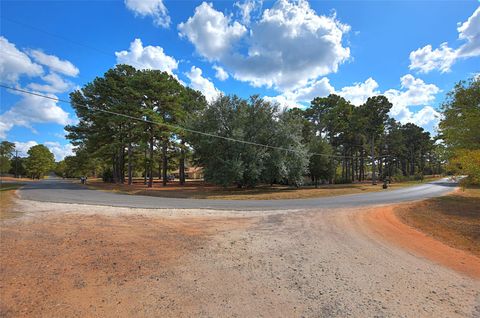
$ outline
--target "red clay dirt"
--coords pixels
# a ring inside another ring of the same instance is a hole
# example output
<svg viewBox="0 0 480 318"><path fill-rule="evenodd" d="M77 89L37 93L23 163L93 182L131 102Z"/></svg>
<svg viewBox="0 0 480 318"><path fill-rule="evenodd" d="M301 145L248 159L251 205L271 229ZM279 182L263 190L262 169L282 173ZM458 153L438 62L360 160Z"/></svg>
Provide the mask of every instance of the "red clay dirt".
<svg viewBox="0 0 480 318"><path fill-rule="evenodd" d="M209 236L233 228L240 228L249 223L249 219L208 219L199 217L178 219L150 218L141 215L125 216L71 215L49 217L46 223L43 218L19 219L19 224L14 220L2 225L1 231L0 262L0 317L49 317L122 316L149 316L162 311L158 307L187 307L187 299L173 295L150 295L143 300L156 306L157 308L135 308L138 301L135 296L141 292L144 296L150 285L171 275L171 268L176 265L181 257L197 249L202 249ZM175 304L171 303L173 297Z"/></svg>
<svg viewBox="0 0 480 318"><path fill-rule="evenodd" d="M480 258L467 252L449 246L403 223L396 215L394 210L396 206L388 206L375 208L362 215L364 220L369 226L372 231L383 239L398 245L418 255L462 273L475 278L480 279Z"/></svg>

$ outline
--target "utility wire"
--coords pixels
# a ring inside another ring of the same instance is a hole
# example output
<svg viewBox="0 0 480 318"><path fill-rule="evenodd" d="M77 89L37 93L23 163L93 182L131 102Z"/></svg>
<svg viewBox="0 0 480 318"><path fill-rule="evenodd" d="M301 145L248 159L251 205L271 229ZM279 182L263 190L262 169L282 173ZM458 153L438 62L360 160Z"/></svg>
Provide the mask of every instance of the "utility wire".
<svg viewBox="0 0 480 318"><path fill-rule="evenodd" d="M95 108L87 105L81 105L55 97L50 96L13 87L0 83L0 87L27 94L39 97L69 104L75 106L85 108L90 110L109 114L119 116L141 122L152 124L169 128L173 130L182 130L187 132L220 139L261 147L267 148L302 154L305 153L291 149L259 143L232 138L209 133L195 130L192 129L166 123L161 123L120 113L102 109ZM311 155L338 158L356 158L352 156L345 156L333 155L318 153L310 153ZM375 158L388 157L389 156L381 156Z"/></svg>
<svg viewBox="0 0 480 318"><path fill-rule="evenodd" d="M155 122L127 115L106 110L98 109L83 105L75 105L77 106L115 115L122 116L126 118L149 123L183 130L189 132L236 142L247 144L292 152L299 152L289 149L252 142L231 138L193 130L186 128L174 125ZM1 19L17 24L48 35L94 51L106 55L111 56L111 54L107 52L86 44L78 42L62 36L52 33L40 28L2 16ZM0 83L0 87L9 89L32 95L70 104L73 105L70 101L59 99L33 92L7 86ZM330 155L317 153L311 153L311 155L315 155L336 158L357 158L353 156ZM377 158L383 158L390 156L388 155L374 157Z"/></svg>
<svg viewBox="0 0 480 318"><path fill-rule="evenodd" d="M112 54L97 48L93 46L69 39L69 38L58 35L37 27L9 18L2 16L0 19L5 20L12 23L28 28L29 28L38 32L46 34L52 37L54 37L70 43L81 47L89 49L108 56L111 58Z"/></svg>

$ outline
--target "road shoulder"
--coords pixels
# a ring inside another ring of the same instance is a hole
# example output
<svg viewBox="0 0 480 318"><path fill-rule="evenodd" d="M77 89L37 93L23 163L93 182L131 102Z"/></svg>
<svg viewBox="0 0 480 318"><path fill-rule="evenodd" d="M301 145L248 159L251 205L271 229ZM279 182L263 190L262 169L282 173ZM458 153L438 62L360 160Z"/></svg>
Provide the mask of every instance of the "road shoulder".
<svg viewBox="0 0 480 318"><path fill-rule="evenodd" d="M378 237L386 241L401 247L418 256L423 257L461 273L480 280L480 258L469 252L452 247L432 237L425 233L406 224L400 219L396 213L396 209L401 208L405 208L409 204L392 205L381 207L372 208L362 214L361 219L372 233Z"/></svg>

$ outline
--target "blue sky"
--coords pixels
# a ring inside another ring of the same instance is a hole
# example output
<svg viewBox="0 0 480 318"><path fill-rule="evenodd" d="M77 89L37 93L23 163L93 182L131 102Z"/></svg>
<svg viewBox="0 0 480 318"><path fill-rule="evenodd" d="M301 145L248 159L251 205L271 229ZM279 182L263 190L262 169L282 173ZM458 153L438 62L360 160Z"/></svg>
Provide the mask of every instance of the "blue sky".
<svg viewBox="0 0 480 318"><path fill-rule="evenodd" d="M438 118L437 108L456 82L474 76L480 72L480 10L478 1L277 1L241 0L237 2L167 1L158 0L144 1L1 1L0 76L3 84L67 99L69 92L91 81L118 63L126 63L141 68L155 68L170 72L185 84L202 91L210 100L220 93L245 96L259 94L286 107L305 107L313 97L337 93L358 105L371 95L384 94L394 103L391 115L403 122L413 122L434 133ZM1 89L0 138L17 142L18 148L25 149L37 143L43 143L50 147L58 159L71 153L72 148L64 138L63 126L76 120L70 105L22 95Z"/></svg>

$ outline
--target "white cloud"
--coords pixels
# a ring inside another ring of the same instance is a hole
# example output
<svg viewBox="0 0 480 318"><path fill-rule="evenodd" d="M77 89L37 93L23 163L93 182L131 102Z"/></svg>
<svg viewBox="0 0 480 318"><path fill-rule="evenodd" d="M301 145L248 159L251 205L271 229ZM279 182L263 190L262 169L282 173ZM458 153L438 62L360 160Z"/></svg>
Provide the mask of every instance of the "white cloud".
<svg viewBox="0 0 480 318"><path fill-rule="evenodd" d="M32 77L34 76L38 76L43 74L43 70L41 66L31 61L31 59L24 53L17 49L15 45L7 40L4 36L0 36L0 76L2 80L11 83L16 83L20 76L24 75Z"/></svg>
<svg viewBox="0 0 480 318"><path fill-rule="evenodd" d="M412 113L408 107L415 106L422 106L432 102L435 100L435 95L441 91L435 84L426 84L423 80L416 78L410 74L407 74L400 79L402 90L390 89L383 93L393 105L393 106L390 112L396 118L402 121L408 120L412 115Z"/></svg>
<svg viewBox="0 0 480 318"><path fill-rule="evenodd" d="M439 48L433 50L431 45L427 45L410 53L410 63L409 68L413 70L417 70L422 73L427 73L433 70L438 70L442 73L450 71L452 65L460 58L468 58L480 56L480 7L478 7L472 15L465 22L461 23L457 29L459 34L457 38L465 43L456 49L450 48L446 42L442 43Z"/></svg>
<svg viewBox="0 0 480 318"><path fill-rule="evenodd" d="M36 62L49 67L53 71L69 76L76 77L79 73L79 69L68 60L60 60L57 56L46 54L39 50L30 50L29 54Z"/></svg>
<svg viewBox="0 0 480 318"><path fill-rule="evenodd" d="M435 127L438 123L440 118L440 113L430 106L425 106L419 111L415 113L409 118L403 118L404 123L405 122L411 122L419 126L425 126L433 123Z"/></svg>
<svg viewBox="0 0 480 318"><path fill-rule="evenodd" d="M54 155L56 161L62 160L67 156L73 155L73 146L69 143L63 145L58 142L47 141L43 143ZM31 140L33 141L22 142L14 141L15 147L19 152L19 156L23 157L28 156L27 151L32 147L39 144L38 142Z"/></svg>
<svg viewBox="0 0 480 318"><path fill-rule="evenodd" d="M413 70L417 70L421 73L427 73L433 70L438 70L442 73L449 72L451 68L457 57L457 52L447 46L449 45L445 42L440 45L440 48L433 50L431 45L426 45L426 46L410 53L410 63L409 68Z"/></svg>
<svg viewBox="0 0 480 318"><path fill-rule="evenodd" d="M0 122L3 123L0 127L0 138L6 138L7 132L15 126L23 126L29 128L33 131L32 123L53 123L65 126L70 123L69 114L60 107L58 106L56 101L32 95L22 95L22 99L15 104L6 112L0 115ZM55 98L57 96L49 94L50 97Z"/></svg>
<svg viewBox="0 0 480 318"><path fill-rule="evenodd" d="M35 141L31 141L23 142L14 141L15 147L15 148L18 152L19 157L23 157L27 156L27 153L30 148L39 144Z"/></svg>
<svg viewBox="0 0 480 318"><path fill-rule="evenodd" d="M297 107L302 108L305 106L301 103L308 103L316 97L322 97L327 96L330 94L335 93L335 89L330 83L328 78L324 77L319 80L312 81L305 86L291 91L287 91L280 95L272 97L268 96L264 97L267 101L279 103L281 106L287 108L295 108Z"/></svg>
<svg viewBox="0 0 480 318"><path fill-rule="evenodd" d="M256 12L261 9L263 2L262 0L246 0L242 2L235 2L234 5L239 9L242 22L245 25L249 25L251 21L251 19L252 13Z"/></svg>
<svg viewBox="0 0 480 318"><path fill-rule="evenodd" d="M74 148L72 144L68 143L63 145L58 142L50 142L48 141L44 143L45 147L46 145L54 155L55 156L55 160L58 161L63 160L66 156L70 156L74 154L73 150Z"/></svg>
<svg viewBox="0 0 480 318"><path fill-rule="evenodd" d="M233 45L241 38L243 37L247 30L243 25L236 21L231 23L230 18L224 15L222 12L216 11L211 3L204 2L195 9L194 16L189 18L187 21L178 25L180 36L185 37L195 45L197 51L203 56L210 60L218 60L227 55L233 49Z"/></svg>
<svg viewBox="0 0 480 318"><path fill-rule="evenodd" d="M289 91L274 97L269 96L263 97L267 100L273 102L278 102L281 106L289 108L296 107L302 107L316 97L324 97L330 94L336 94L343 97L356 106L363 104L370 97L380 95L386 96L393 105L390 113L393 117L402 122L411 122L421 125L427 125L431 123L438 123L438 113L429 104L435 100L435 95L441 91L435 84L428 84L410 74L408 74L400 78L400 89L389 89L383 92L378 89L379 85L373 78L369 78L363 82L354 83L353 85L344 87L337 91L326 78L313 82L300 89ZM415 113L409 108L418 106L424 106L421 110Z"/></svg>
<svg viewBox="0 0 480 318"><path fill-rule="evenodd" d="M155 25L167 28L170 24L171 20L168 14L168 11L162 0L125 0L125 4L128 9L132 11L137 15L142 17L149 16L153 18Z"/></svg>
<svg viewBox="0 0 480 318"><path fill-rule="evenodd" d="M174 58L165 54L163 48L159 46L148 46L144 47L142 41L138 38L131 42L130 45L129 51L114 52L117 58L117 64L127 64L139 69L154 69L164 71L170 74L173 74L173 70L177 69L178 63Z"/></svg>
<svg viewBox="0 0 480 318"><path fill-rule="evenodd" d="M460 25L457 29L459 33L459 39L467 41L467 43L460 47L458 54L462 57L472 57L480 55L480 7L478 7L474 13L469 17L467 21Z"/></svg>
<svg viewBox="0 0 480 318"><path fill-rule="evenodd" d="M285 109L298 108L304 108L304 105L301 104L294 100L288 98L284 95L278 95L276 96L264 96L263 99L271 103L277 103L279 104L281 108Z"/></svg>
<svg viewBox="0 0 480 318"><path fill-rule="evenodd" d="M202 77L202 69L192 66L190 72L185 74L190 80L190 87L203 93L207 100L207 101L211 101L215 99L221 93L214 85L209 79Z"/></svg>
<svg viewBox="0 0 480 318"><path fill-rule="evenodd" d="M377 90L379 85L373 78L368 78L365 82L355 83L351 86L347 86L342 88L337 94L341 96L350 101L354 105L358 106L364 103L368 98L372 96L378 95L381 93Z"/></svg>
<svg viewBox="0 0 480 318"><path fill-rule="evenodd" d="M215 77L220 80L223 81L229 78L229 76L227 72L221 67L216 65L214 65L213 68L216 72Z"/></svg>
<svg viewBox="0 0 480 318"><path fill-rule="evenodd" d="M28 84L27 87L33 90L51 93L62 93L67 91L73 87L73 83L66 81L56 73L50 73L41 77L47 84L43 84L33 83Z"/></svg>
<svg viewBox="0 0 480 318"><path fill-rule="evenodd" d="M341 23L333 16L317 15L315 11L311 9L307 1L303 0L292 2L285 0L279 0L269 9L264 10L260 19L253 21L248 29L237 21L233 21L222 13L214 9L211 4L203 3L196 8L194 16L178 26L181 35L193 43L198 53L209 60L218 62L227 68L234 78L241 81L245 81L255 86L262 86L273 87L283 92L305 87L310 82L315 80L320 76L337 71L339 65L347 60L350 56L350 50L342 45L343 34L349 31L349 26Z"/></svg>

